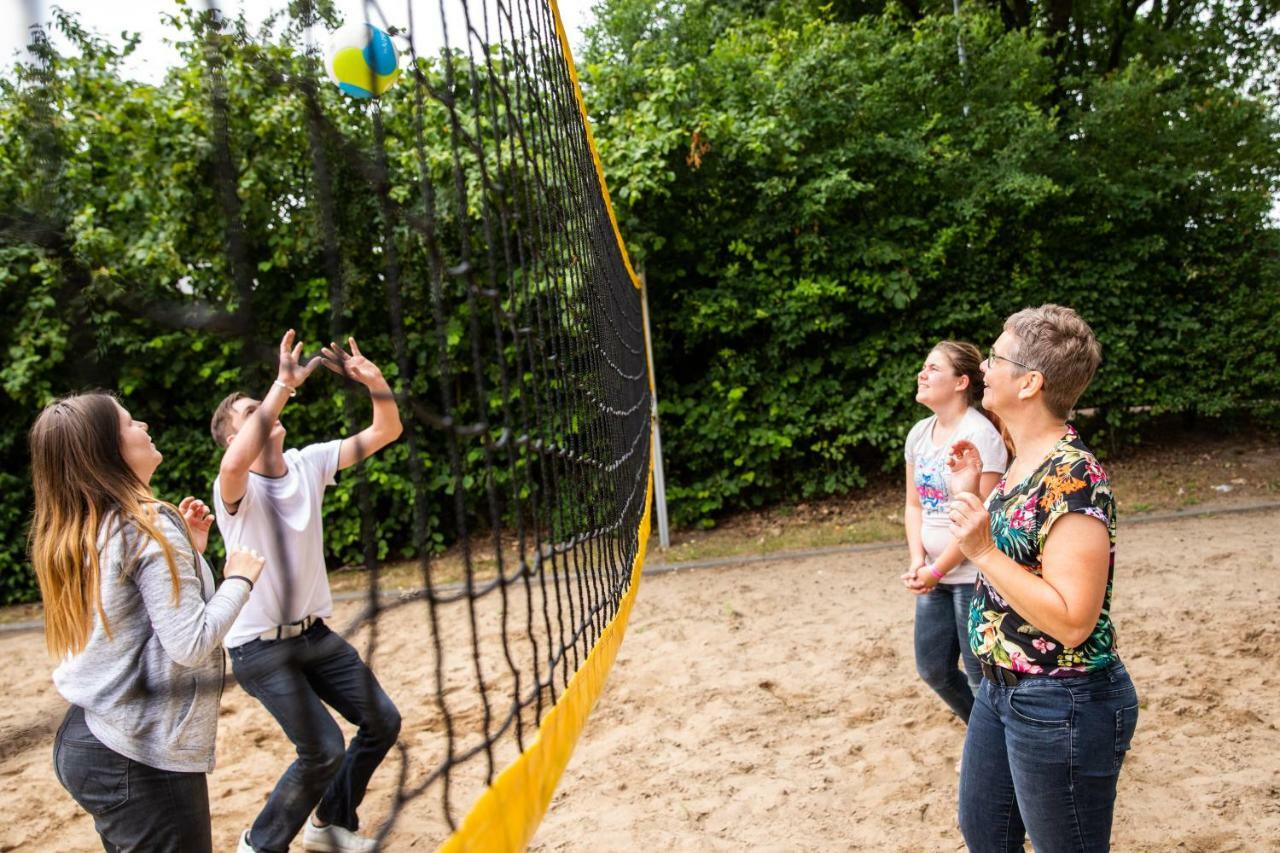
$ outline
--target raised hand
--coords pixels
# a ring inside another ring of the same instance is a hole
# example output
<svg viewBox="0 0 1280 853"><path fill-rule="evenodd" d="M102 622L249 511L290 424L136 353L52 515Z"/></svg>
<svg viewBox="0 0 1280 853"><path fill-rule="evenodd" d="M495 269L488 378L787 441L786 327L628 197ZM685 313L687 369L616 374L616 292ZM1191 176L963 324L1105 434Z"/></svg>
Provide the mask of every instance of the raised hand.
<svg viewBox="0 0 1280 853"><path fill-rule="evenodd" d="M956 495L950 503L948 512L950 533L956 540L965 556L971 560L978 560L995 546L990 530L990 516L981 500L971 492L964 492Z"/></svg>
<svg viewBox="0 0 1280 853"><path fill-rule="evenodd" d="M325 359L320 356L316 356L302 364L303 342L294 343L295 331L291 329L281 339L279 351L279 363L277 380L290 388L295 389L301 385L306 379Z"/></svg>
<svg viewBox="0 0 1280 853"><path fill-rule="evenodd" d="M982 469L982 461L980 453L975 445L967 440L960 440L953 444L947 460L947 465L950 472L950 490L953 495L962 492L978 493Z"/></svg>
<svg viewBox="0 0 1280 853"><path fill-rule="evenodd" d="M179 503L178 508L187 526L192 542L198 553L203 554L207 546L208 534L214 522L214 516L203 502L191 496L187 496Z"/></svg>
<svg viewBox="0 0 1280 853"><path fill-rule="evenodd" d="M242 577L249 580L251 584L256 583L262 571L265 561L265 557L250 549L235 548L228 554L223 573L225 578L236 577Z"/></svg>
<svg viewBox="0 0 1280 853"><path fill-rule="evenodd" d="M371 389L376 386L380 390L386 386L385 380L378 366L362 355L354 338L348 337L349 353L335 342L322 349L325 366L332 371L351 379Z"/></svg>

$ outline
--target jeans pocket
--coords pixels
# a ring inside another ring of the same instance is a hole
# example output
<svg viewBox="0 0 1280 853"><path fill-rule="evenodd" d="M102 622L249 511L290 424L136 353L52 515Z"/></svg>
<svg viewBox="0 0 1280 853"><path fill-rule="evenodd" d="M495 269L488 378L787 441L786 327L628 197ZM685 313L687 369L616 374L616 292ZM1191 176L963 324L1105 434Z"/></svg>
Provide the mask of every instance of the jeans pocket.
<svg viewBox="0 0 1280 853"><path fill-rule="evenodd" d="M1008 704L1012 713L1021 720L1032 725L1055 728L1068 727L1072 721L1074 701L1071 691L1065 686L1051 679L1036 679L1022 682L1009 693Z"/></svg>
<svg viewBox="0 0 1280 853"><path fill-rule="evenodd" d="M79 805L92 816L101 816L125 804L129 798L131 760L103 746L64 741L60 745L56 758L57 777Z"/></svg>
<svg viewBox="0 0 1280 853"><path fill-rule="evenodd" d="M1125 755L1130 748L1132 738L1136 730L1139 708L1137 704L1118 709L1115 714L1115 742L1114 765L1117 773L1121 768Z"/></svg>

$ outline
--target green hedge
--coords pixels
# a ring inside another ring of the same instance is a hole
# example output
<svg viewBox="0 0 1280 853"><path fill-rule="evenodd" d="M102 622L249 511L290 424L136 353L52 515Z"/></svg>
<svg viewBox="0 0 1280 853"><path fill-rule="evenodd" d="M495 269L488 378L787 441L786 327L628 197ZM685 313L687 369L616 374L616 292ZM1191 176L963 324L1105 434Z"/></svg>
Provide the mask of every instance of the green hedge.
<svg viewBox="0 0 1280 853"><path fill-rule="evenodd" d="M1082 9L1072 31L1091 37L1068 45L1040 21L1010 22L975 7L958 20L945 8L846 3L605 0L580 67L623 233L648 276L671 508L678 523L707 523L730 509L856 490L870 473L896 464L905 430L917 416L910 379L931 343L946 336L989 344L1010 311L1052 300L1076 306L1095 327L1104 346L1104 367L1081 403L1101 410L1093 438L1132 437L1146 417L1169 413L1275 415L1280 392L1274 317L1280 316L1280 233L1268 218L1280 179L1276 45L1228 5L1176 25L1133 19L1116 58L1108 10ZM333 317L303 100L261 69L298 70L297 32L255 47L233 37L220 41L229 101L229 136L252 276L252 327L242 336L212 323L192 330L193 306L239 307L217 187L206 59L195 37L181 47L186 61L159 88L125 81L118 70L124 52L61 19L80 54L57 62L50 78L29 72L0 82L0 196L15 201L0 222L0 314L12 320L0 373L0 602L30 600L35 587L23 553L30 496L24 432L50 396L88 385L112 386L151 427L166 458L156 484L164 497L207 493L219 457L206 431L211 408L230 389L266 387L275 339L290 325L313 344L345 327L398 383L386 321L377 200L341 147L330 147L348 305ZM381 556L411 556L407 452L402 442L369 464ZM315 377L285 415L293 443L329 437L342 431L343 393L328 375ZM392 198L406 204L417 197L407 86L385 98ZM336 563L362 560L353 480L345 477L327 501L327 545ZM434 548L450 542L450 482L444 446L425 446ZM428 116L428 161L438 184L441 229L457 234L444 116ZM426 311L408 310L404 323L420 395L440 372ZM465 378L470 360L466 303L456 295L446 336L451 370ZM368 150L369 118L327 88L321 100L346 137ZM426 271L409 233L396 231L410 306L425 304Z"/></svg>
<svg viewBox="0 0 1280 853"><path fill-rule="evenodd" d="M1274 43L1238 39L1254 78L1241 80L1227 41L1240 30L1216 15L1166 32L1139 19L1112 70L1107 27L1086 18L1097 56L1054 48L1040 22L1022 28L974 8L959 21L947 12L909 20L897 4L883 12L854 4L663 2L616 0L605 4L584 61L588 93L624 234L648 274L671 511L680 523L704 522L727 509L854 490L869 471L897 464L906 427L923 412L913 401L913 373L938 338L969 339L985 348L999 334L1003 318L1019 308L1053 301L1073 305L1092 323L1104 347L1104 364L1080 404L1101 410L1091 437L1108 442L1133 436L1146 419L1173 412L1275 414L1280 396L1275 317L1280 316L1280 233L1268 218L1280 179Z"/></svg>

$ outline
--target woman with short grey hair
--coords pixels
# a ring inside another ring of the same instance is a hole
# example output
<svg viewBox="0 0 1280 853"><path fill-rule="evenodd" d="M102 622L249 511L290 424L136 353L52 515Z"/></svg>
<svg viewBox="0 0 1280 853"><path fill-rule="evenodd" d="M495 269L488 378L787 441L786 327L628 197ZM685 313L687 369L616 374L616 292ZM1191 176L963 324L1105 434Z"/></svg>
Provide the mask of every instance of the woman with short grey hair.
<svg viewBox="0 0 1280 853"><path fill-rule="evenodd" d="M969 441L956 444L950 463L955 497L949 512L951 533L980 573L969 616L969 639L985 677L972 709L962 761L959 822L967 844L973 851L1021 851L1027 834L1037 853L1108 850L1118 776L1138 719L1138 695L1117 653L1111 611L1116 514L1110 479L1066 418L1101 362L1101 348L1089 325L1071 308L1045 304L1010 316L984 363L983 406L1000 417L1012 440L1016 456L986 503L976 496L981 468L977 450Z"/></svg>

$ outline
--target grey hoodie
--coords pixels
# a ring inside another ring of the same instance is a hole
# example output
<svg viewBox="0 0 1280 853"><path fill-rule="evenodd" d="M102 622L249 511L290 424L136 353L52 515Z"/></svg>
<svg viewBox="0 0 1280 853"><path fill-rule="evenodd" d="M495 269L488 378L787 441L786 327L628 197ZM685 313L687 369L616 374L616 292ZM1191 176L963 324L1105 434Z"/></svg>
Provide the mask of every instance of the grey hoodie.
<svg viewBox="0 0 1280 853"><path fill-rule="evenodd" d="M158 543L148 538L136 562L129 560L142 533L135 526L104 522L100 541L101 601L110 637L96 612L92 632L85 650L66 657L53 673L54 684L66 700L84 709L87 727L104 745L121 755L155 768L175 772L208 772L213 770L217 716L225 666L221 641L250 595L250 585L239 581L224 584L216 593L208 563L192 549L183 520L162 507L157 526L171 544L178 572L179 594L175 604L170 571Z"/></svg>

